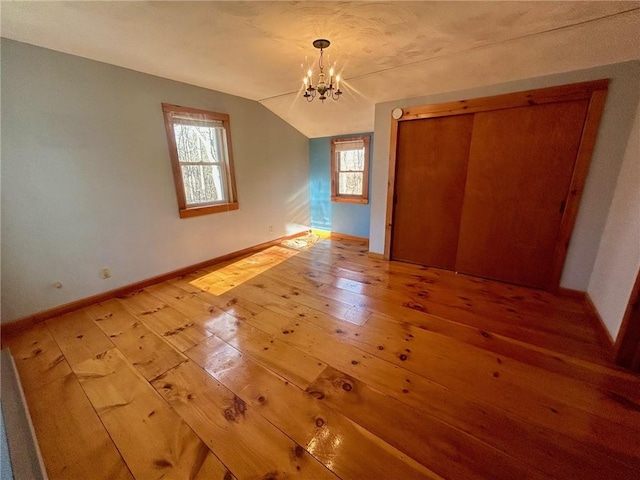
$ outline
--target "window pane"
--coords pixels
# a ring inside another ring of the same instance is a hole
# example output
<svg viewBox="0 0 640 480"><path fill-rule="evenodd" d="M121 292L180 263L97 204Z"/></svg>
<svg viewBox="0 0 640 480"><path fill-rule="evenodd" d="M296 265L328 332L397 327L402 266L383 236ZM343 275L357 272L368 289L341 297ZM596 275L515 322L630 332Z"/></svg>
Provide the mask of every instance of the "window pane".
<svg viewBox="0 0 640 480"><path fill-rule="evenodd" d="M224 130L213 127L174 124L174 131L179 162L219 162L224 161L220 154L220 149L216 134L216 130Z"/></svg>
<svg viewBox="0 0 640 480"><path fill-rule="evenodd" d="M187 205L216 202L224 202L226 198L223 180L224 176L220 166L186 165L182 165L181 167Z"/></svg>
<svg viewBox="0 0 640 480"><path fill-rule="evenodd" d="M339 167L340 171L364 171L364 148L360 148L362 149L339 151Z"/></svg>
<svg viewBox="0 0 640 480"><path fill-rule="evenodd" d="M363 173L344 173L340 172L339 175L339 184L338 195L363 195Z"/></svg>

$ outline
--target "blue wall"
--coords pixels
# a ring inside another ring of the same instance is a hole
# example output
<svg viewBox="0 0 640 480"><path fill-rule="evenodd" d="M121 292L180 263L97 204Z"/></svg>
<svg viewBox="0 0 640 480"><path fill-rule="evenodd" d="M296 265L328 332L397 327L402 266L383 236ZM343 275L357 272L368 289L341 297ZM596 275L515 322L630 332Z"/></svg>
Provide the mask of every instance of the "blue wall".
<svg viewBox="0 0 640 480"><path fill-rule="evenodd" d="M309 140L310 175L310 193L311 227L313 228L362 237L369 238L370 210L370 199L368 204L355 204L335 202L331 202L331 139L349 137L350 135L342 135L338 137L313 138ZM373 156L373 140L370 144L369 181L369 190L371 193L371 160ZM353 136L373 135L369 133L352 135Z"/></svg>

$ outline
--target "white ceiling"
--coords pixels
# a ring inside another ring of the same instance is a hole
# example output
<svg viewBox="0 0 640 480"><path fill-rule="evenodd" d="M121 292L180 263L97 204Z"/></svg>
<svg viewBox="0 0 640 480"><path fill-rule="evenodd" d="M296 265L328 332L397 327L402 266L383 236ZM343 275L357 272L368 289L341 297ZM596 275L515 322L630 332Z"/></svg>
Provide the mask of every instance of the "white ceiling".
<svg viewBox="0 0 640 480"><path fill-rule="evenodd" d="M373 130L375 103L468 88L640 58L640 2L240 2L29 2L1 1L1 36L16 40L256 100L311 138ZM301 96L302 79L308 65L317 63L317 51L311 45L315 38L328 38L332 43L325 53L342 74L345 93L339 101L307 103Z"/></svg>

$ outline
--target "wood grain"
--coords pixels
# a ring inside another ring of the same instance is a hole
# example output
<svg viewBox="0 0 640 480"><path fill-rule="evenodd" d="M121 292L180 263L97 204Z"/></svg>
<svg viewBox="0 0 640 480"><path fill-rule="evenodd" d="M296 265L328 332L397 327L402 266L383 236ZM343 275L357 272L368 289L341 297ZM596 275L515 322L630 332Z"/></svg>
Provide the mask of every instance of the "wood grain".
<svg viewBox="0 0 640 480"><path fill-rule="evenodd" d="M74 370L93 406L127 464L136 478L153 478L158 479L166 477L192 479L222 478L228 471L186 424L133 368L117 349L112 349L74 366Z"/></svg>
<svg viewBox="0 0 640 480"><path fill-rule="evenodd" d="M419 120L399 123L394 198L393 231L391 247L391 258L451 270L455 269L461 215L465 190L465 183L473 123L473 115Z"/></svg>
<svg viewBox="0 0 640 480"><path fill-rule="evenodd" d="M59 346L67 361L71 366L89 359L114 347L112 342L84 311L80 310L63 316L52 319L46 322L48 327Z"/></svg>
<svg viewBox="0 0 640 480"><path fill-rule="evenodd" d="M580 144L588 100L556 103L479 113L475 115L460 228L455 271L540 288L550 288L554 263L554 253L566 204L576 157Z"/></svg>
<svg viewBox="0 0 640 480"><path fill-rule="evenodd" d="M453 416L449 419L462 430L481 439L501 451L509 452L516 458L534 469L559 478L589 478L597 480L612 474L622 478L633 477L633 468L612 460L595 448L587 448L579 443L546 435L542 432L508 418L501 418L489 409L484 411L484 418L477 424L468 416L468 423L457 422ZM404 451L413 452L414 458L422 458L433 453L424 450L425 444L437 449L442 447L436 440L437 434L442 432L442 426L434 428L428 414L431 409L421 405L410 406L377 391L351 376L329 367L306 390L375 433L384 430L384 436ZM519 463L497 458L502 464L499 469L496 464L487 462L487 453L482 451L482 446L476 446L465 453L465 466L470 464L474 471L464 473L465 479L472 475L487 478L521 478L529 473L516 471ZM469 415L472 408L463 409L456 405L457 411L456 417ZM410 382L406 382L406 390L414 388ZM553 448L537 448L541 444L545 444ZM472 442L462 442L467 446L474 447ZM557 456L561 451L563 456L560 462ZM393 418L394 422L388 422L386 418ZM345 390L344 385L352 385ZM424 463L433 464L425 459Z"/></svg>
<svg viewBox="0 0 640 480"><path fill-rule="evenodd" d="M62 479L91 478L108 480L115 479L133 479L132 475L96 414L68 363L47 328L42 324L17 337L10 338L7 342L15 359L25 393L41 453L50 479Z"/></svg>
<svg viewBox="0 0 640 480"><path fill-rule="evenodd" d="M640 378L610 363L596 330L593 316L583 300L425 267L371 258L364 242L338 238L325 239L306 251L292 251L278 246L175 278L129 296L97 304L2 339L13 351L51 478L274 478L531 478L632 479L640 469Z"/></svg>
<svg viewBox="0 0 640 480"><path fill-rule="evenodd" d="M145 291L140 291L118 299L124 306L148 327L180 351L184 351L211 335L202 325L179 312Z"/></svg>
<svg viewBox="0 0 640 480"><path fill-rule="evenodd" d="M618 337L615 344L616 352L616 363L640 373L640 270L629 298Z"/></svg>
<svg viewBox="0 0 640 480"><path fill-rule="evenodd" d="M568 189L558 208L561 215L559 226L554 225L552 211L547 211L545 228L538 231L536 222L532 222L528 231L529 236L517 235L510 241L515 252L505 251L496 264L493 257L473 270L472 261L481 262L485 255L479 247L460 262L462 268L454 268L489 278L494 278L546 289L553 292L557 292L587 173L606 99L609 79L594 81L440 104L405 108L401 120L392 119L387 197L384 259L391 258L393 230L396 213L395 202L403 193L397 188L399 163L397 150L404 145L399 140L399 133L410 128L409 124L431 120L454 119L458 116L471 116L481 118L500 116L505 112L522 110L552 108L554 104L588 103L588 110L584 122L584 128L578 127L580 131L579 148L573 157L575 164ZM461 232L476 235L491 232L502 238L510 238L496 234L502 229L510 230L520 220L512 215L503 220L500 216L502 207L507 207L507 213L513 213L514 206L533 205L540 203L536 180L555 174L554 165L538 175L530 171L528 187L534 191L534 196L522 194L526 201L510 202L501 197L497 205L485 206L483 215L470 214L463 217L468 227L471 221L477 222ZM489 189L489 197L506 185L517 184L515 190L523 185L522 178L504 180L504 171L499 169L492 179L500 184ZM521 259L534 258L539 255L544 257L545 262L526 265L534 271L514 266ZM531 146L539 147L538 142L528 142L528 147L521 150L507 165L518 165L518 157L530 155ZM489 132L476 132L475 137L491 143L494 136ZM476 239L467 237L462 246L471 252ZM529 125L524 135L515 131L523 142L535 132ZM506 122L498 127L509 130L525 122ZM476 198L470 198L466 203L470 209L484 207L477 205ZM553 243L544 241L550 232L555 232ZM421 246L428 251L434 243L426 242ZM424 235L426 229L417 228L415 235ZM539 132L544 143L546 139L543 127ZM438 214L446 217L445 208L437 210ZM553 138L558 129L553 129L547 138ZM467 181L477 182L479 178L470 176ZM488 241L481 247L496 246ZM553 157L555 151L551 148L548 155ZM452 219L453 226L458 224L454 215ZM507 136L509 141L519 137ZM532 212L524 212L525 219Z"/></svg>
<svg viewBox="0 0 640 480"><path fill-rule="evenodd" d="M489 97L476 98L440 104L405 108L402 121L424 118L429 118L454 115L461 115L478 112L521 107L563 101L587 99L593 95L608 90L609 79L591 81L512 93Z"/></svg>
<svg viewBox="0 0 640 480"><path fill-rule="evenodd" d="M385 236L383 258L385 260L390 260L391 256L391 247L393 220L393 211L395 191L395 180L397 161L397 150L398 138L399 120L391 118L390 135L389 164L388 170L387 191L385 222Z"/></svg>
<svg viewBox="0 0 640 480"><path fill-rule="evenodd" d="M272 423L284 431L316 458L341 478L364 478L374 472L383 478L440 478L432 472L375 436L317 400L313 395L305 394L302 390L257 364L226 343L216 338L207 339L207 345L202 344L188 351L188 355L211 375L226 386L250 406L257 410ZM335 455L333 447L338 442L340 446L341 455ZM295 409L291 410L291 405L296 405Z"/></svg>
<svg viewBox="0 0 640 480"><path fill-rule="evenodd" d="M289 382L301 388L308 386L320 373L326 367L326 363L322 362L298 349L293 349L284 342L247 323L235 318L227 321L216 323L215 337L211 337L195 346L185 352L190 358L194 359L194 352L206 351L219 345L220 339L241 350L246 355L256 362L273 372L284 378Z"/></svg>
<svg viewBox="0 0 640 480"><path fill-rule="evenodd" d="M26 330L46 320L66 314L92 305L135 292L149 286L186 275L212 265L220 265L232 259L240 258L265 249L271 246L278 245L284 240L298 237L308 232L304 231L282 237L203 261L196 264L187 266L149 278L112 290L101 293L30 315L18 319L1 325L0 341L4 337Z"/></svg>
<svg viewBox="0 0 640 480"><path fill-rule="evenodd" d="M179 352L145 326L143 322L130 313L121 303L114 299L106 302L100 303L87 308L85 312L112 341L129 361L146 379L150 380L167 371L187 359Z"/></svg>
<svg viewBox="0 0 640 480"><path fill-rule="evenodd" d="M66 377L71 371L68 363L46 325L40 324L18 335L12 335L4 339L4 346L9 348L14 358L23 388L26 394L49 383Z"/></svg>
<svg viewBox="0 0 640 480"><path fill-rule="evenodd" d="M502 385L501 364L494 358L495 368L484 373L474 365L462 373L453 362L449 364L445 357L430 358L427 349L417 349L410 345L413 333L407 330L402 339L407 348L398 349L379 338L373 342L359 338L360 332L355 332L347 328L339 328L328 332L297 319L293 320L270 312L264 313L248 321L268 331L275 336L378 389L406 401L429 397L431 406L439 394L442 404L447 407L466 399L482 399L485 404L494 404L503 411L522 420L543 426L550 430L603 447L614 445L616 450L622 452L620 457L626 461L640 455L640 448L626 439L639 437L640 431L601 418L596 408L588 412L575 406L547 396L543 385L534 392L525 392L518 387ZM633 399L616 394L610 399L621 405L616 414L621 415L625 406L637 405ZM461 376L468 375L471 380L461 380ZM442 372L445 361L449 371ZM600 395L599 400L604 401L608 395ZM411 389L404 383L408 378ZM350 342L352 346L347 346L342 342ZM500 359L504 364L510 360ZM415 390L417 395L408 395ZM450 393L442 396L442 391ZM633 414L629 419L635 421ZM417 355L420 359L412 360Z"/></svg>
<svg viewBox="0 0 640 480"><path fill-rule="evenodd" d="M565 210L562 220L559 237L556 246L552 275L550 283L552 287L551 291L556 292L559 287L565 260L574 226L578 215L578 211L596 142L607 95L607 88L604 87L593 92L590 99L579 149L576 159Z"/></svg>
<svg viewBox="0 0 640 480"><path fill-rule="evenodd" d="M275 427L242 400L191 362L184 362L152 383L172 407L215 452L218 457L240 478L275 478L282 477L319 478L335 478L326 468L319 463L300 446Z"/></svg>
<svg viewBox="0 0 640 480"><path fill-rule="evenodd" d="M342 268L346 261L338 260L332 263L323 263L315 261L310 265L301 262L298 270L292 269L279 273L284 268L267 272L265 276L282 279L288 277L288 284L294 284L302 291L327 300L349 301L356 305L369 305L371 311L381 312L392 319L401 318L405 322L427 329L447 328L462 331L473 329L475 334L465 335L472 343L490 345L489 337L481 332L494 334L518 341L526 331L528 345L532 348L536 345L554 352L560 348L569 353L594 359L600 356L604 359L609 356L597 342L598 338L592 329L563 321L566 313L561 305L551 304L543 297L531 297L533 306L521 294L500 295L500 306L495 305L496 292L491 291L490 284L478 279L467 288L462 284L449 281L456 277L452 272L421 269L418 275L407 275L397 270L389 274L380 270L370 274L360 274L351 269ZM573 315L582 317L586 323L590 323L583 304L577 312L572 305L567 305ZM464 324L468 329L457 329ZM298 263L295 258L291 263Z"/></svg>

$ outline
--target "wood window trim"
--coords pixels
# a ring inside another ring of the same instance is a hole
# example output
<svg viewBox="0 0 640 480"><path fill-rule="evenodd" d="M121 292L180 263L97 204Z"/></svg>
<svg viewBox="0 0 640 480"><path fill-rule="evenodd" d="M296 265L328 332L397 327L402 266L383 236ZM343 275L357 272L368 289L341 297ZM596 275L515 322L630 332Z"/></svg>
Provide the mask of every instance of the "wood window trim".
<svg viewBox="0 0 640 480"><path fill-rule="evenodd" d="M237 195L230 127L230 118L228 114L170 104L162 103L162 107L168 143L175 188L178 204L179 218L187 218L239 209L239 204L237 200ZM221 121L225 130L227 148L228 202L212 204L196 205L187 205L185 191L173 128L173 123L170 113L177 113L201 115L207 119Z"/></svg>
<svg viewBox="0 0 640 480"><path fill-rule="evenodd" d="M331 201L340 203L369 204L369 177L370 155L370 135L363 135L361 136L345 137L335 138L331 139ZM338 192L336 152L335 147L337 143L346 142L352 142L354 141L362 141L364 148L363 190L361 195L340 195Z"/></svg>
<svg viewBox="0 0 640 480"><path fill-rule="evenodd" d="M239 205L238 202L231 202L233 203L228 203L213 205L209 205L190 207L184 208L179 211L180 218L189 218L191 217L217 213L239 209Z"/></svg>
<svg viewBox="0 0 640 480"><path fill-rule="evenodd" d="M384 249L384 260L391 260L391 242L393 227L393 209L395 192L396 159L399 122L428 118L475 113L480 112L548 103L582 99L589 99L589 105L583 127L583 131L557 240L555 250L550 284L547 290L557 294L571 236L576 222L577 214L594 148L608 90L609 79L599 80L512 93L498 96L486 97L432 105L404 108L400 119L391 118L388 181Z"/></svg>

